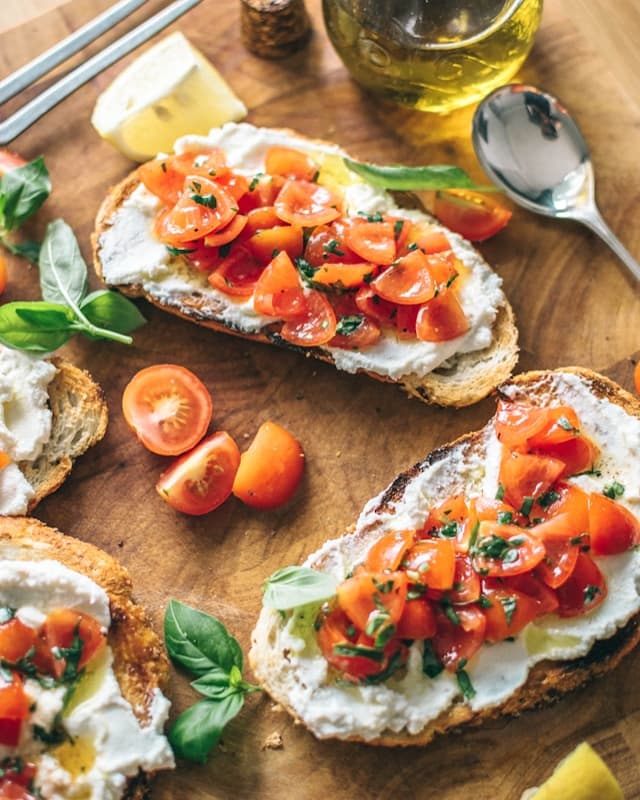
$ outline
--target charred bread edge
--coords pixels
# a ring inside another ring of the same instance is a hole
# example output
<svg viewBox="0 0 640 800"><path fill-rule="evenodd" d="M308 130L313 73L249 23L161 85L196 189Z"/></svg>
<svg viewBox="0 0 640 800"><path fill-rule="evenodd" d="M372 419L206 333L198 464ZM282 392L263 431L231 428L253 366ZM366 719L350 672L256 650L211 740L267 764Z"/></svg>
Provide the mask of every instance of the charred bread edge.
<svg viewBox="0 0 640 800"><path fill-rule="evenodd" d="M407 381L395 380L366 370L357 370L379 381L398 384L411 395L428 402L446 406L462 407L483 399L501 382L509 378L518 358L517 331L513 309L505 296L504 305L500 307L493 325L493 340L490 346L482 350L455 356L456 367L452 370L437 369L422 378L407 376ZM203 304L198 298L181 297L179 303L172 305L161 302L137 284L113 284L112 287L131 297L143 298L160 309L215 331L227 333L252 341L275 344L316 358L330 364L335 364L329 353L321 348L302 348L286 342L277 334L277 322L272 330L266 329L265 333L246 333L211 319L212 310L203 311ZM132 172L109 191L97 213L95 230L91 237L94 268L100 279L104 280L100 258L100 236L110 225L110 221L122 203L140 185L136 172ZM460 384L460 376L467 369L472 374Z"/></svg>
<svg viewBox="0 0 640 800"><path fill-rule="evenodd" d="M355 741L380 746L416 746L428 744L435 736L460 727L475 727L490 719L518 715L524 710L536 708L559 699L562 695L583 685L593 678L601 676L615 668L626 655L640 643L640 614L636 614L610 638L598 640L585 656L562 661L550 660L538 662L530 671L526 682L501 705L474 712L462 702L455 703L426 725L420 733L414 735L390 732L368 741L360 737L344 737L342 741ZM496 396L508 398L504 391L507 387L515 387L518 391L509 394L509 399L527 400L527 387L533 383L540 384L555 374L568 373L578 375L588 383L595 396L605 399L622 407L630 415L640 418L640 402L631 394L606 377L585 368L570 367L553 370L527 372L514 377L496 389ZM381 495L376 506L369 511L369 515L390 511L393 505L402 500L407 485L429 465L447 458L454 448L473 445L481 440L486 428L468 433L428 454L425 458L397 477ZM302 724L295 711L280 697L273 698ZM254 644L267 633L261 631L258 637L254 632ZM259 665L251 663L253 670L260 677ZM353 527L346 532L352 533ZM367 527L360 532L366 533ZM316 565L321 568L321 561Z"/></svg>
<svg viewBox="0 0 640 800"><path fill-rule="evenodd" d="M146 611L132 599L132 581L127 570L115 559L97 547L63 534L39 521L28 517L1 517L0 522L0 555L4 544L19 548L34 559L50 558L88 577L104 589L108 595L112 620L108 635L108 641L114 655L114 671L124 697L130 703L137 718L142 722L147 721L155 689L166 689L169 676L169 663L162 641L153 629ZM149 775L141 771L137 776L129 779L124 797L128 800L141 800L148 795Z"/></svg>

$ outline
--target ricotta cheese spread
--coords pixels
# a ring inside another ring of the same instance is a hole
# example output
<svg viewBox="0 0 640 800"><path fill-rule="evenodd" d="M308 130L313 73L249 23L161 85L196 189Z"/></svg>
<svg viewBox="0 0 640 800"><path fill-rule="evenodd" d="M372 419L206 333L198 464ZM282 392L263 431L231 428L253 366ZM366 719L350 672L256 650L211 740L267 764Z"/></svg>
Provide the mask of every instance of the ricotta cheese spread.
<svg viewBox="0 0 640 800"><path fill-rule="evenodd" d="M141 185L135 189L114 214L99 241L103 278L109 284L140 284L145 291L164 303L190 313L183 300L196 296L206 302L217 320L243 333L257 333L275 320L255 312L251 298L238 302L208 284L206 276L171 256L164 245L153 236L153 220L162 203ZM434 343L402 340L386 329L379 341L361 351L327 347L338 368L350 372L366 370L395 379L424 376L458 354L482 350L491 344L493 323L500 307L506 304L500 279L468 242L458 235L445 230L455 255L466 265L468 271L459 289L459 300L469 323L468 332L452 340ZM339 147L310 141L282 131L256 127L246 123L228 123L205 136L187 136L177 140L174 151L179 154L213 146L223 148L228 165L238 172L252 177L263 168L267 148L276 145L292 147L308 153L321 162L324 157L345 155ZM341 187L344 193L345 211L350 214L384 212L396 212L409 219L433 221L429 216L417 210L400 209L389 193L373 186L350 174L351 184Z"/></svg>
<svg viewBox="0 0 640 800"><path fill-rule="evenodd" d="M46 800L67 800L81 797L87 800L119 800L124 794L128 779L136 776L140 769L150 772L174 767L173 754L163 731L170 704L159 690L154 691L147 722L141 724L129 703L123 696L114 673L112 652L108 646L103 654L90 663L77 683L71 686L50 685L30 677L25 680L25 690L32 702L32 714L23 726L17 749L0 745L0 759L18 756L37 765L35 785ZM90 579L53 560L29 561L2 560L0 564L0 607L12 609L23 624L38 628L49 612L62 607L78 610L95 618L106 633L110 625L109 601L105 591ZM63 742L46 744L47 735L58 724L67 735Z"/></svg>
<svg viewBox="0 0 640 800"><path fill-rule="evenodd" d="M462 697L454 676L446 671L431 679L422 673L422 641L412 643L406 671L375 686L328 683L328 666L316 642L312 626L319 609L318 605L295 610L284 624L279 623L271 610L265 609L257 630L269 630L269 642L258 641L258 646L273 648L275 653L286 652L276 682L296 715L320 738L358 736L368 741L390 731L415 734ZM474 712L502 704L526 681L531 668L541 660L575 659L587 654L596 641L611 637L640 611L640 552L635 547L619 555L593 558L607 580L608 594L602 603L589 613L564 619L552 614L533 620L515 640L483 645L465 668L476 694L467 702ZM328 542L307 560L306 566L321 565L341 582L356 563L362 562L374 538L394 530L419 529L424 525L428 508L461 491L467 496L496 496L501 446L491 428L486 431L482 457L473 454L464 442L444 457L429 464L406 487L402 499L381 513L376 511L385 492L368 503L356 524L355 533ZM581 430L603 450L597 465L599 475L577 476L568 480L586 491L600 492L614 480L624 485L624 495L617 501L640 518L640 478L636 466L640 457L640 420L626 413L624 409L592 394L584 379L569 372L549 375L535 390L538 404L569 404L581 419ZM518 393L514 384L505 391Z"/></svg>
<svg viewBox="0 0 640 800"><path fill-rule="evenodd" d="M0 453L4 453L11 461L0 470L0 515L25 514L35 493L18 466L18 462L33 461L39 456L51 433L52 415L48 405L48 387L57 372L53 364L28 354L0 346Z"/></svg>

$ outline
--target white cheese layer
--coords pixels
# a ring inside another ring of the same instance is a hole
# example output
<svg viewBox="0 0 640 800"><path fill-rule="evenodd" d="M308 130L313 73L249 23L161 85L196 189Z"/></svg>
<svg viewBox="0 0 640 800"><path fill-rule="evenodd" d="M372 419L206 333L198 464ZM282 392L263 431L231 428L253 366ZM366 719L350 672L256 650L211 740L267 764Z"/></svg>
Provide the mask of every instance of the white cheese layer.
<svg viewBox="0 0 640 800"><path fill-rule="evenodd" d="M327 682L327 664L316 643L312 625L316 609L297 611L282 627L276 613L264 608L258 629L270 630L269 647L276 657L286 651L288 657L278 662L278 676L269 677L284 693L292 710L318 737L361 737L368 741L392 730L416 734L455 702L463 701L454 676L444 672L432 680L421 672L422 642L412 644L407 673L391 677L381 686L348 687ZM597 640L609 638L640 610L640 552L634 548L626 553L594 559L607 579L608 595L591 613L565 620L550 614L528 625L516 640L484 645L465 667L476 693L469 703L474 712L502 704L525 682L532 666L546 659L573 659L586 655ZM363 511L352 534L327 543L307 560L306 565L318 565L341 581L352 567L363 559L373 540L391 530L419 528L424 524L428 508L461 491L470 497L479 495L496 496L500 446L492 430L488 428L482 445L483 457L471 453L467 444L458 445L443 459L429 464L407 485L401 500L380 513L375 511L386 492L371 500ZM547 377L539 404L570 404L580 417L583 432L605 452L597 465L602 476L577 477L571 481L588 491L600 492L615 479L626 488L620 502L640 518L640 497L637 466L640 455L640 420L627 414L622 408L592 395L585 380L568 372ZM257 660L264 664L264 654L256 653Z"/></svg>
<svg viewBox="0 0 640 800"><path fill-rule="evenodd" d="M153 235L153 219L161 203L143 187L138 187L122 204L112 218L110 227L100 236L100 257L105 281L110 284L140 284L146 291L169 305L180 307L181 301L196 294L206 299L215 309L216 319L240 331L255 334L275 320L256 313L251 299L240 302L209 286L206 276L194 269L180 265ZM386 329L378 342L362 351L328 348L338 368L351 372L366 370L395 379L424 376L457 354L481 350L489 346L492 340L492 326L499 309L505 302L500 279L463 237L446 231L456 256L468 267L468 273L459 290L459 299L471 327L467 333L450 341L434 343L402 340ZM225 151L229 166L251 177L263 169L266 151L272 145L284 145L308 152L320 162L325 155L344 155L338 146L316 143L283 131L255 127L249 124L229 123L210 132L208 136L187 136L177 140L175 147L177 154L214 146L220 147ZM432 221L428 215L416 210L399 209L389 193L363 182L354 175L352 184L345 188L345 211L351 214L393 211L415 220Z"/></svg>
<svg viewBox="0 0 640 800"><path fill-rule="evenodd" d="M142 769L149 772L174 767L173 755L163 731L170 703L159 691L155 691L147 724L139 723L130 704L123 696L113 670L111 650L107 647L105 654L91 663L71 692L64 686L47 687L32 678L25 681L25 689L31 700L33 711L23 727L18 748L0 747L0 758L19 756L36 763L37 771L35 782L42 795L50 800L68 800L81 797L85 800L121 800L128 780ZM93 616L106 632L111 622L108 595L90 579L53 560L37 561L0 561L0 607L12 608L23 623L38 629L49 611L60 608L71 608ZM46 745L34 731L35 725L49 732L59 720L70 741L57 745Z"/></svg>
<svg viewBox="0 0 640 800"><path fill-rule="evenodd" d="M51 435L52 416L48 404L48 386L56 373L55 365L26 353L0 346L0 452L5 453L12 462L0 470L0 515L26 514L29 502L34 497L34 491L15 462L36 460Z"/></svg>

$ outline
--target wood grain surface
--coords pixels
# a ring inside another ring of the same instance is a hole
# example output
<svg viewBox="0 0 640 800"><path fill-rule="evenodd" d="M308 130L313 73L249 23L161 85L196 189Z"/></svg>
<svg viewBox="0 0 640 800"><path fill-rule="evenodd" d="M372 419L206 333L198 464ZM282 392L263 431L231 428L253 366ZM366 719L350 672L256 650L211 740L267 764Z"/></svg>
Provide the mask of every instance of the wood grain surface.
<svg viewBox="0 0 640 800"><path fill-rule="evenodd" d="M106 439L79 462L69 482L36 510L40 519L117 556L132 572L137 598L147 606L159 630L167 601L171 596L221 617L246 650L260 604L262 580L279 566L298 563L327 538L339 534L353 521L368 498L435 446L482 425L493 411L491 399L460 412L429 407L405 398L396 388L345 374L290 353L208 332L140 304L148 321L130 348L78 339L63 352L90 371L104 388L112 414ZM175 773L158 776L153 796L159 800L174 798L369 798L514 799L547 776L555 763L580 741L588 738L616 772L629 799L640 798L640 696L633 677L640 666L640 653L630 656L614 673L548 708L441 739L424 750L380 751L365 746L317 741L263 697L251 695L241 715L228 726L222 747L205 767L180 764ZM206 0L176 25L212 59L250 109L250 122L295 128L312 137L331 138L362 159L411 163L454 162L481 178L469 141L471 109L441 119L384 105L361 91L351 80L325 38L318 0L307 2L316 30L308 47L285 62L264 62L248 55L240 44L237 3L232 0ZM578 364L604 371L631 389L632 356L638 349L638 291L613 255L595 237L576 225L545 220L516 209L510 227L480 249L502 276L522 332L520 370ZM289 507L271 513L254 512L233 499L204 519L178 516L156 496L153 486L167 461L145 451L128 432L120 410L121 391L136 369L158 362L178 362L197 372L214 396L214 428L228 430L243 447L263 420L274 419L295 433L304 445L308 467L302 488ZM533 52L520 77L553 91L576 116L592 148L602 212L632 252L640 254L640 211L637 148L640 113L619 73L619 63L602 57L598 42L562 12L578 0L548 1ZM87 259L94 212L107 189L129 171L131 164L96 136L88 121L97 95L121 69L119 64L72 96L13 144L26 157L45 153L55 189L30 232L39 235L48 220L62 215L75 228ZM105 1L76 0L0 36L0 74L6 74L89 19ZM37 270L14 258L5 300L38 298ZM169 690L177 713L196 699L185 676L174 672ZM262 749L266 737L277 730L284 738L282 750ZM111 32L111 38L137 18Z"/></svg>

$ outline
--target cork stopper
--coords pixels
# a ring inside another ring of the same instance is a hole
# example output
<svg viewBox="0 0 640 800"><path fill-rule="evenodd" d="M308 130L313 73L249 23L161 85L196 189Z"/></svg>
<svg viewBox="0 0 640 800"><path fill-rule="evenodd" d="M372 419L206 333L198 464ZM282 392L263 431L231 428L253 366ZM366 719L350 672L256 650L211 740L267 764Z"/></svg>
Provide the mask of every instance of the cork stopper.
<svg viewBox="0 0 640 800"><path fill-rule="evenodd" d="M287 57L305 45L311 33L311 25L303 0L241 0L241 28L243 43L250 52L263 58L276 59Z"/></svg>

